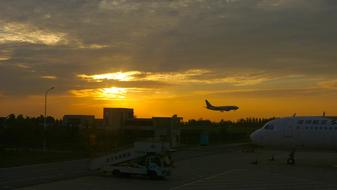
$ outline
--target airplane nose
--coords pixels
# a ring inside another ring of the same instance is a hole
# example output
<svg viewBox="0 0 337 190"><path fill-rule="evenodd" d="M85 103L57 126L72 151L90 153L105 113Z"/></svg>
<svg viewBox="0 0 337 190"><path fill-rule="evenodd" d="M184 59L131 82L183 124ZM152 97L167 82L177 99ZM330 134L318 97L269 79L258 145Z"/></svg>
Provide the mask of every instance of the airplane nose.
<svg viewBox="0 0 337 190"><path fill-rule="evenodd" d="M254 143L258 143L259 139L259 135L257 134L259 133L258 130L256 131L254 131L250 136L251 141Z"/></svg>
<svg viewBox="0 0 337 190"><path fill-rule="evenodd" d="M256 135L256 131L254 131L254 132L250 134L250 138L252 142L253 141L254 143Z"/></svg>

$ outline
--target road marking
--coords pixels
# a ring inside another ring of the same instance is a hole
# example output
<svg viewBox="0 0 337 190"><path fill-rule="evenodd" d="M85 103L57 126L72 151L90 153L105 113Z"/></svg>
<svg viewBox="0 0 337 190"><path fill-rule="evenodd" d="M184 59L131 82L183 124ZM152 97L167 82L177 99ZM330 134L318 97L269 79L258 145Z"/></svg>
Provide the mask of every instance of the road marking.
<svg viewBox="0 0 337 190"><path fill-rule="evenodd" d="M247 169L231 169L233 170L228 170L211 176L199 178L188 183L183 184L172 188L170 190L180 189L181 188L191 185L201 182L205 180L210 180L223 175L238 171L247 171Z"/></svg>

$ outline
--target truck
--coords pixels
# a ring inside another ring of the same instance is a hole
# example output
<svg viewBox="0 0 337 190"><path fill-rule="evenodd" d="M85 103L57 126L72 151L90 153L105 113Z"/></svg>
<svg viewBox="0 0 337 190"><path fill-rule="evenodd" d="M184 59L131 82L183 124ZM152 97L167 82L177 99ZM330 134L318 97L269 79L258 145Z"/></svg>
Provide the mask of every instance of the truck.
<svg viewBox="0 0 337 190"><path fill-rule="evenodd" d="M171 174L170 168L171 168L173 164L170 154L170 149L168 143L156 143L140 142L136 142L132 147L123 149L113 152L109 154L95 159L91 161L90 169L93 170L99 171L106 174L113 174L114 176L118 176L139 175L148 176L151 178L164 178Z"/></svg>

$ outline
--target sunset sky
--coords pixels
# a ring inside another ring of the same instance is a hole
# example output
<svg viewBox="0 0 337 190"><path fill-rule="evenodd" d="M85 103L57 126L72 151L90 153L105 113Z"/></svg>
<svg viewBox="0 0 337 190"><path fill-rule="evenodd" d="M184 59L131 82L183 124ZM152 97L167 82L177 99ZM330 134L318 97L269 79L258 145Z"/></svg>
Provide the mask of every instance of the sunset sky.
<svg viewBox="0 0 337 190"><path fill-rule="evenodd" d="M123 107L134 108L137 117L165 116L179 115L185 119L233 120L244 117L263 117L299 115L321 115L324 110L329 115L337 115L337 1L333 0L7 0L0 0L0 116L5 116L11 113L33 116L44 114L44 93L49 87L56 86L48 95L48 114L60 118L65 114L90 114L102 117L103 107ZM216 105L236 105L241 108L234 112L216 112L205 109L204 99Z"/></svg>

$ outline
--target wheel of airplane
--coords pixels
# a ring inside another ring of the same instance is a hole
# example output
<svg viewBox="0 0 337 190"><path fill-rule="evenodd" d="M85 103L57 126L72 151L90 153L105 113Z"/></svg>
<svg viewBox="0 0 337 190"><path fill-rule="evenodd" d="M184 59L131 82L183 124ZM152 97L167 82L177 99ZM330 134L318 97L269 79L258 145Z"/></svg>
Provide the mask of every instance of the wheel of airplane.
<svg viewBox="0 0 337 190"><path fill-rule="evenodd" d="M119 177L121 174L122 173L118 170L113 170L112 173L115 177Z"/></svg>

